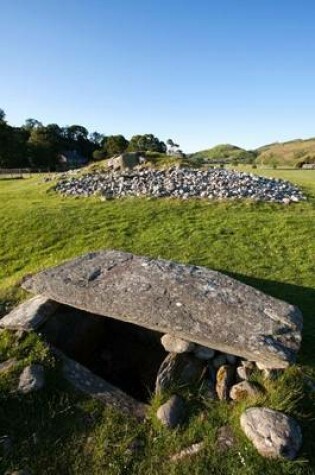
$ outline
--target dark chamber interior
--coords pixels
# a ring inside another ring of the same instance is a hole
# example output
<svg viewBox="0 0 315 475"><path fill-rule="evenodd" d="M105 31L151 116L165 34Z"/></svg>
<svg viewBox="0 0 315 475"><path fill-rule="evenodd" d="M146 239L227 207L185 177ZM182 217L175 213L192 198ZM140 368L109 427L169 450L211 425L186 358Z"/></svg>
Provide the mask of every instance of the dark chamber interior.
<svg viewBox="0 0 315 475"><path fill-rule="evenodd" d="M57 311L45 324L41 329L41 333L47 341L68 356L88 368L94 373L122 390L139 401L147 402L154 390L157 373L160 365L167 354L160 342L161 334L136 325L119 321L108 317L100 316L65 305L60 305Z"/></svg>

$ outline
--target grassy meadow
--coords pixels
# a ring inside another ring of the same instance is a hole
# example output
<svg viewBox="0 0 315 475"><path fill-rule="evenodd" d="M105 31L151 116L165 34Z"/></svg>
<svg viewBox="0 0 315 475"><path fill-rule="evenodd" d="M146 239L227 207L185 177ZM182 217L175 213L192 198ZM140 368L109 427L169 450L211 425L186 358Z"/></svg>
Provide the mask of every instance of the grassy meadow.
<svg viewBox="0 0 315 475"><path fill-rule="evenodd" d="M300 307L305 319L303 342L297 366L291 368L276 382L268 382L268 395L253 400L231 405L206 400L202 395L186 395L191 401L188 420L182 428L172 431L160 427L153 415L158 402L154 397L148 420L141 424L73 391L60 377L60 363L52 356L37 335L31 334L21 341L11 332L0 333L0 362L10 357L18 358L19 363L12 371L0 377L0 439L7 434L12 440L12 449L7 452L0 447L0 473L25 468L32 474L160 474L241 475L266 474L315 474L315 397L304 384L304 374L315 377L315 313L315 171L297 170L254 170L258 173L284 178L300 185L308 196L308 202L287 205L233 201L217 202L135 198L102 202L99 198L63 198L50 190L52 183L44 183L42 176L15 180L0 180L0 315L28 296L20 289L19 283L24 276L50 266L58 264L85 252L102 249L115 249L209 267L227 273L255 287ZM303 426L304 442L299 458L293 462L267 460L260 457L239 429L239 416L244 407L262 403L295 416ZM47 374L47 383L43 391L23 397L14 392L21 369L31 361L44 363ZM216 448L216 430L225 423L233 426L236 438L235 448L223 453ZM192 444L204 440L206 445L198 455L175 462L170 460L171 455ZM136 440L137 449L131 449L131 443Z"/></svg>

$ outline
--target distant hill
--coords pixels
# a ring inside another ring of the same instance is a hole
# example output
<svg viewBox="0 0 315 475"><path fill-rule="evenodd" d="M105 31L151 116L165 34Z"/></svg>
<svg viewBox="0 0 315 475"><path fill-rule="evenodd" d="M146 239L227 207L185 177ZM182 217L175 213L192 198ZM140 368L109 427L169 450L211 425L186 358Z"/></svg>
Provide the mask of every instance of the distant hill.
<svg viewBox="0 0 315 475"><path fill-rule="evenodd" d="M256 158L256 152L252 151L248 151L234 145L228 144L221 144L212 148L200 151L190 155L190 159L200 160L201 159L209 161L219 161L221 160L227 162L231 161L232 162L238 161L252 163Z"/></svg>
<svg viewBox="0 0 315 475"><path fill-rule="evenodd" d="M219 162L228 163L233 163L237 162L244 163L255 163L263 165L291 166L298 167L305 163L315 163L315 137L308 139L298 139L285 142L282 143L278 142L266 145L250 151L230 144L221 144L214 147L191 154L189 158L193 161Z"/></svg>
<svg viewBox="0 0 315 475"><path fill-rule="evenodd" d="M258 154L257 163L267 165L297 166L304 163L315 163L315 138L305 139L307 140L298 139L280 143L280 142L267 145L257 149Z"/></svg>

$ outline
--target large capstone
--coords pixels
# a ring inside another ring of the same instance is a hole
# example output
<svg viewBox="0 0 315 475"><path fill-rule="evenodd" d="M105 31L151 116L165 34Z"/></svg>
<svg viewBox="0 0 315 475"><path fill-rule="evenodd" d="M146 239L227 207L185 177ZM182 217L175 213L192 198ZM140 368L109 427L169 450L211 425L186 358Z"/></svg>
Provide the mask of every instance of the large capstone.
<svg viewBox="0 0 315 475"><path fill-rule="evenodd" d="M128 322L163 333L168 333L189 341L226 353L240 356L249 360L264 363L275 368L282 368L294 361L301 342L302 316L298 308L283 301L276 299L219 272L200 267L180 264L164 260L157 260L117 251L103 251L88 254L56 267L46 270L26 280L23 285L26 290L42 295L58 302L97 314Z"/></svg>

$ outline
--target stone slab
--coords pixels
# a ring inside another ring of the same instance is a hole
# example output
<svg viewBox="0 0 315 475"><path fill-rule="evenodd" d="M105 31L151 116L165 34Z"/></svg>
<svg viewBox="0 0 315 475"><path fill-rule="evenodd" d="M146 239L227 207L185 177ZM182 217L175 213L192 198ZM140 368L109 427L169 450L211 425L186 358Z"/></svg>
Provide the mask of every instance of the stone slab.
<svg viewBox="0 0 315 475"><path fill-rule="evenodd" d="M0 327L2 328L14 330L23 330L28 331L35 330L41 326L58 308L58 303L42 295L38 295L22 303L1 319L0 320Z"/></svg>
<svg viewBox="0 0 315 475"><path fill-rule="evenodd" d="M88 369L82 365L66 356L60 351L55 349L54 351L63 361L63 374L66 380L72 384L76 389L88 395L101 401L101 402L127 414L132 415L142 420L145 418L147 407L144 403L137 401L122 391L120 389L94 374Z"/></svg>
<svg viewBox="0 0 315 475"><path fill-rule="evenodd" d="M68 305L94 313L133 323L157 331L174 335L179 337L222 352L240 356L252 361L258 361L281 368L294 361L301 342L302 316L298 308L285 302L267 295L224 274L202 267L180 264L170 261L152 259L118 251L102 251L88 254L56 267L44 271L27 279L23 284L24 289Z"/></svg>

